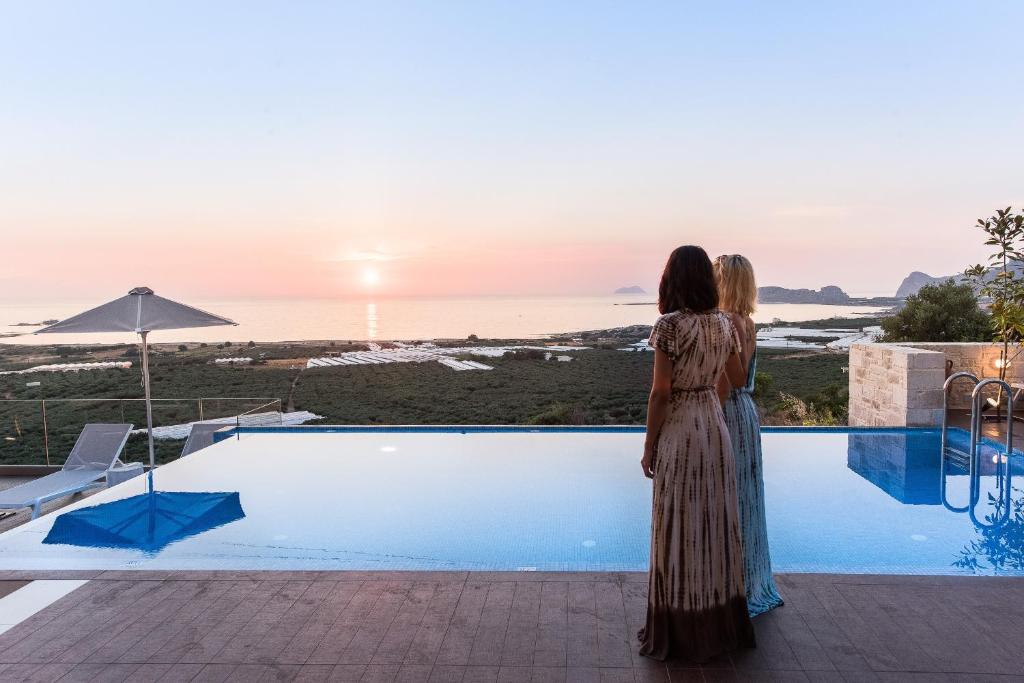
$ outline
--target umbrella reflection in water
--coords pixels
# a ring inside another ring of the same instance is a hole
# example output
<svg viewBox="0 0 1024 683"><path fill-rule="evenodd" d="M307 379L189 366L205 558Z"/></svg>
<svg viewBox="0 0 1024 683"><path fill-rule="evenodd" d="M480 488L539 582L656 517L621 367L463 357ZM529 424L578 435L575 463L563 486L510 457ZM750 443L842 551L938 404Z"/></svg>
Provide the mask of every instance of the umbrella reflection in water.
<svg viewBox="0 0 1024 683"><path fill-rule="evenodd" d="M43 543L98 548L117 548L139 550L151 553L160 552L171 544L225 525L245 517L238 492L171 492L150 490L149 492L94 506L76 509L58 516Z"/></svg>

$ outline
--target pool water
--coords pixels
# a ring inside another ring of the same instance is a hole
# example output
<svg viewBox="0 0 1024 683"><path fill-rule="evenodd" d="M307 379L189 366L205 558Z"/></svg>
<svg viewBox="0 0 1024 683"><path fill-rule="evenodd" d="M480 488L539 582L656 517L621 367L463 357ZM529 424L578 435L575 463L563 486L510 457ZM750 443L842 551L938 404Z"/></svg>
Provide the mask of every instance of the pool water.
<svg viewBox="0 0 1024 683"><path fill-rule="evenodd" d="M156 470L153 482L158 495L149 496L145 477L134 479L0 535L0 569L350 569L588 571L645 570L647 566L651 487L638 466L644 434L638 429L417 428L413 429L333 428L259 429L250 429ZM764 464L769 537L776 572L963 574L1024 574L1024 492L1014 484L1020 472L1019 455L1002 465L993 444L982 448L975 505L969 507L971 476L952 459L942 468L937 430L768 430L764 434ZM967 434L954 429L952 443L963 448ZM1010 515L1004 514L1006 485L1010 487Z"/></svg>

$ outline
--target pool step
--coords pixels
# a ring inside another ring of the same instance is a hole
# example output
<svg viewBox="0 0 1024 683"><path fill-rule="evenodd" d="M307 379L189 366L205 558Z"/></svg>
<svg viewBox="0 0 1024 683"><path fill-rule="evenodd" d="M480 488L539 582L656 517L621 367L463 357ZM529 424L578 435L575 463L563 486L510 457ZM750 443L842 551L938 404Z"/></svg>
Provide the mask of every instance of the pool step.
<svg viewBox="0 0 1024 683"><path fill-rule="evenodd" d="M967 451L951 446L947 445L945 450L946 462L953 467L966 473L970 470L970 455Z"/></svg>

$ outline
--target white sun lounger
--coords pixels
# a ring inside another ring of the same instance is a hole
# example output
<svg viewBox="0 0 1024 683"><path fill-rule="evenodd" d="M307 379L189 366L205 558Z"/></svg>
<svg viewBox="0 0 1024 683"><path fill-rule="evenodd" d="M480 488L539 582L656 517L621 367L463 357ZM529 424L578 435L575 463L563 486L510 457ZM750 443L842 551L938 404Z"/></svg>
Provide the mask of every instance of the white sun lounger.
<svg viewBox="0 0 1024 683"><path fill-rule="evenodd" d="M38 516L43 503L58 498L74 494L102 484L108 470L119 464L119 457L134 425L128 424L87 424L79 436L68 458L61 470L30 482L0 491L0 508L16 509L32 507L32 520Z"/></svg>
<svg viewBox="0 0 1024 683"><path fill-rule="evenodd" d="M181 453L181 458L209 446L214 444L214 433L222 429L230 428L232 426L228 423L213 423L197 422L192 425L190 431Z"/></svg>

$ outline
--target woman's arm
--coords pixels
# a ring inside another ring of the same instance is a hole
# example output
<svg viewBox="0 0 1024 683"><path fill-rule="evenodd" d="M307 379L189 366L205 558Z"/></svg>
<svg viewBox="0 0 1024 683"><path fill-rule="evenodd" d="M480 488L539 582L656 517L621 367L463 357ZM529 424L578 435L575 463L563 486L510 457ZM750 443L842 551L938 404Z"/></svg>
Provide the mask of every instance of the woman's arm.
<svg viewBox="0 0 1024 683"><path fill-rule="evenodd" d="M735 314L730 314L733 325L737 332L740 344L740 360L744 375L742 382L738 385L733 385L740 387L746 384L747 380L746 375L750 360L753 354L756 342L755 328L752 320L748 317Z"/></svg>
<svg viewBox="0 0 1024 683"><path fill-rule="evenodd" d="M649 478L654 478L654 454L659 434L667 416L671 393L673 360L662 349L656 349L652 386L649 398L647 415L646 436L643 458L641 464L644 475Z"/></svg>
<svg viewBox="0 0 1024 683"><path fill-rule="evenodd" d="M741 388L746 384L747 378L747 370L742 361L742 353L732 353L729 357L725 367L724 376L727 380L731 388Z"/></svg>
<svg viewBox="0 0 1024 683"><path fill-rule="evenodd" d="M748 318L744 318L734 314L729 314L733 326L736 331L739 342L739 351L730 355L723 373L719 376L716 388L720 401L724 404L733 388L740 388L746 385L750 358L753 353L754 345L750 343L754 338L751 333L754 323Z"/></svg>

